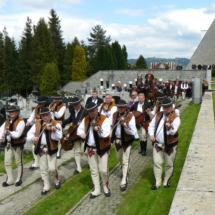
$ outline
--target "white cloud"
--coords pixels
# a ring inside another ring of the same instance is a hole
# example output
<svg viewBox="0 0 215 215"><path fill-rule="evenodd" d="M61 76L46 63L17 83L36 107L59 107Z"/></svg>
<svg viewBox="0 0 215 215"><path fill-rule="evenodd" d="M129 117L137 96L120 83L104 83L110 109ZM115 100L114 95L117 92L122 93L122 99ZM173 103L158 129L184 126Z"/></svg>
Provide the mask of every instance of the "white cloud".
<svg viewBox="0 0 215 215"><path fill-rule="evenodd" d="M127 15L133 17L145 16L144 15L144 11L141 9L135 9L137 10L129 9L119 9L114 12L117 14L122 14Z"/></svg>
<svg viewBox="0 0 215 215"><path fill-rule="evenodd" d="M211 13L215 13L215 3L212 3L211 6L206 9L205 12L206 13L210 14Z"/></svg>

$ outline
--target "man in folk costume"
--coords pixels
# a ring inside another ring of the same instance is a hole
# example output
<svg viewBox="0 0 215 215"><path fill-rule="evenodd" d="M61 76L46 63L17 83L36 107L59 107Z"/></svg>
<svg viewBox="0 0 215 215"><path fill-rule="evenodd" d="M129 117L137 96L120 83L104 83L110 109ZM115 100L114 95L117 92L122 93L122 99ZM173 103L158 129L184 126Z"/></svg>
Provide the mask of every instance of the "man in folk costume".
<svg viewBox="0 0 215 215"><path fill-rule="evenodd" d="M174 91L174 96L173 97L174 101L178 101L177 100L180 94L181 90L179 81L176 81Z"/></svg>
<svg viewBox="0 0 215 215"><path fill-rule="evenodd" d="M96 106L100 106L101 103L103 103L103 99L99 97L98 96L98 92L95 90L92 91L92 96L87 99L85 107L88 103L93 102L96 104L98 105Z"/></svg>
<svg viewBox="0 0 215 215"><path fill-rule="evenodd" d="M120 190L124 192L127 188L128 181L128 177L130 166L130 154L132 142L135 140L134 136L137 132L135 123L135 119L132 113L130 113L127 109L127 103L123 100L119 100L118 104L117 105L117 110L118 111L113 114L113 123L112 125L113 127L111 143L115 143L116 149L117 157L122 167L122 179L120 185Z"/></svg>
<svg viewBox="0 0 215 215"><path fill-rule="evenodd" d="M4 164L7 175L7 178L5 182L3 182L2 186L5 187L9 186L14 184L14 180L12 171L12 167L13 155L15 158L17 167L17 177L15 181L15 186L19 186L22 184L23 166L23 161L22 157L24 148L25 140L25 135L24 131L25 127L25 123L23 119L19 118L19 110L20 110L19 106L9 106L7 110L8 114L9 112L9 117L1 127L0 130L0 142L1 144L4 140L5 142L5 151Z"/></svg>
<svg viewBox="0 0 215 215"><path fill-rule="evenodd" d="M42 107L40 113L42 120L37 121L32 127L27 134L27 140L35 143L35 154L40 156L39 163L40 171L42 179L44 184L43 188L41 192L41 196L46 194L50 191L51 187L49 179L48 169L55 177L55 188L58 189L60 188L61 184L59 177L58 171L56 166L57 160L58 142L62 137L62 128L60 124L55 120L51 119L51 114L49 109L45 107Z"/></svg>
<svg viewBox="0 0 215 215"><path fill-rule="evenodd" d="M180 119L178 115L173 112L172 103L170 99L166 98L163 102L162 106L164 111L158 112L149 125L148 132L150 136L150 139L153 143L153 159L154 165L153 169L154 169L155 182L152 187L153 190L157 189L161 186L162 180L161 178L162 174L162 166L165 162L165 174L164 178L163 185L166 188L170 187L170 178L172 177L174 160L175 160L176 152L178 141L178 130L180 123Z"/></svg>
<svg viewBox="0 0 215 215"><path fill-rule="evenodd" d="M37 120L41 119L40 115L39 114L40 111L42 107L48 106L46 105L47 103L46 98L43 96L39 96L41 97L38 97L37 101L34 102L38 103L38 106L35 108L34 109L29 118L27 121L26 126L30 126L34 124ZM35 150L35 146L36 145L32 144L32 152L34 160L34 163L28 168L31 170L33 170L38 169L39 165L39 156L37 155L35 155L34 150Z"/></svg>
<svg viewBox="0 0 215 215"><path fill-rule="evenodd" d="M50 111L51 109L53 116L52 114L52 118L58 121L61 121L65 119L65 116L66 106L63 102L62 104L62 96L60 94L56 94L54 97L54 102L52 102L49 106ZM61 145L59 141L58 146L57 158L60 159L61 157Z"/></svg>
<svg viewBox="0 0 215 215"><path fill-rule="evenodd" d="M153 84L154 76L155 75L151 74L151 71L148 71L148 74L145 75L145 85L148 86Z"/></svg>
<svg viewBox="0 0 215 215"><path fill-rule="evenodd" d="M149 102L145 101L145 95L142 93L138 95L138 102L135 102L133 106L130 109L131 112L136 111L142 112L143 114L139 117L143 116L144 120L138 124L136 124L137 130L139 136L140 144L140 148L139 154L142 154L144 156L146 155L147 145L147 133L143 126L143 123L148 120L150 120L150 116L148 115L148 111L150 111L151 106Z"/></svg>
<svg viewBox="0 0 215 215"><path fill-rule="evenodd" d="M100 114L98 111L97 105L92 102L87 104L86 108L89 114L89 115L84 118L78 128L77 133L82 139L85 139L85 148L87 151L88 157L88 161L90 168L92 180L94 185L94 189L91 193L90 198L91 199L98 197L101 193L99 174L100 171L103 184L104 193L106 197L110 197L111 195L110 191L108 187L109 182L108 167L108 162L110 146L110 126L109 119L105 116Z"/></svg>
<svg viewBox="0 0 215 215"><path fill-rule="evenodd" d="M73 107L71 111L70 117L67 119L62 121L61 123L64 128L66 124L71 123L73 124L71 125L75 125L79 126L83 118L87 116L88 114L87 110L81 105L81 102L79 98L78 97L74 97L70 103ZM74 154L76 165L76 170L72 173L75 175L81 172L82 172L81 161L81 156L83 141L82 143L81 138L79 138L74 141ZM77 131L72 134L73 135L77 135Z"/></svg>
<svg viewBox="0 0 215 215"><path fill-rule="evenodd" d="M109 117L110 123L111 126L112 122L112 117L113 113L117 111L117 108L115 103L113 102L112 101L112 96L109 94L107 94L105 98L105 102L101 104L99 108L97 109L99 109L99 113L106 116L108 119Z"/></svg>
<svg viewBox="0 0 215 215"><path fill-rule="evenodd" d="M166 92L169 97L173 98L175 89L175 86L173 81L170 81L166 88Z"/></svg>

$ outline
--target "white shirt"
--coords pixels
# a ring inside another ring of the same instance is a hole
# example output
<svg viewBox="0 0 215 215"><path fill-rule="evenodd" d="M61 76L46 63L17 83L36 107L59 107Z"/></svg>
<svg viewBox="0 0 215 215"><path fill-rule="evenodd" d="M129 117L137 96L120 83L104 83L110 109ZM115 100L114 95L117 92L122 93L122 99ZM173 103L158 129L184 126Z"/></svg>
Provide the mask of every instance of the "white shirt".
<svg viewBox="0 0 215 215"><path fill-rule="evenodd" d="M139 101L137 108L137 111L143 112L143 109L144 101L141 105Z"/></svg>
<svg viewBox="0 0 215 215"><path fill-rule="evenodd" d="M35 116L35 109L34 109L31 114L28 120L26 121L29 122L32 124L34 124Z"/></svg>
<svg viewBox="0 0 215 215"><path fill-rule="evenodd" d="M152 111L151 112L153 117L155 115L156 111L156 107L155 105ZM180 116L180 112L179 109L175 109L175 113L179 116ZM161 106L159 112L164 111L163 108L163 106ZM175 104L173 104L173 108L175 108Z"/></svg>
<svg viewBox="0 0 215 215"><path fill-rule="evenodd" d="M112 121L113 115L117 110L117 106L113 106L110 111L104 111L103 108L101 112L99 112L103 115L104 115L109 119L110 125L112 125ZM102 105L103 104L101 104L98 109L99 111L100 109Z"/></svg>
<svg viewBox="0 0 215 215"><path fill-rule="evenodd" d="M6 138L8 142L11 142L11 136L13 139L17 139L22 135L24 128L25 130L25 124L24 120L22 121L20 121L17 126L15 131L10 131L10 134L8 135L6 135ZM4 135L5 127L5 122L0 128L0 140L1 138L4 142L5 138L5 134ZM12 123L12 120L10 120L10 123Z"/></svg>
<svg viewBox="0 0 215 215"><path fill-rule="evenodd" d="M59 141L62 137L62 128L60 124L58 123L57 122L56 127L59 129L57 129L53 132L51 132L51 138L54 140ZM36 128L35 124L34 124L27 134L27 141L32 142L33 144L32 138L35 137L36 133ZM42 133L41 142L42 145L47 145L46 136L45 132L40 132Z"/></svg>
<svg viewBox="0 0 215 215"><path fill-rule="evenodd" d="M163 131L165 124L164 126L165 120L165 116L163 116L159 124L157 129L156 134L154 134L155 128L155 121L156 117L154 117L150 123L148 128L148 132L149 136L153 136L154 135L156 139L156 142L163 144L164 144L164 131ZM176 118L175 118L173 122L172 121L171 126L175 129L171 129L168 131L166 131L166 134L169 135L174 135L177 131L180 124L180 118L178 117Z"/></svg>
<svg viewBox="0 0 215 215"><path fill-rule="evenodd" d="M102 133L98 132L97 132L99 136L99 137L104 138L108 136L109 134L110 136L110 125L109 120L107 117L103 122L101 126ZM89 134L88 140L86 144L90 146L91 146L95 147L96 145L93 133L93 129L91 125L89 129L87 136ZM79 126L77 130L77 135L81 137L81 135L85 133L85 118L84 118Z"/></svg>
<svg viewBox="0 0 215 215"><path fill-rule="evenodd" d="M126 134L131 135L135 135L137 132L135 118L133 115L131 119L128 123L128 126L130 129L124 127L124 130ZM118 123L117 127L116 128L115 134L117 138L121 138L121 123Z"/></svg>
<svg viewBox="0 0 215 215"><path fill-rule="evenodd" d="M57 111L53 112L52 116L53 120L54 118L59 119L62 117L66 110L66 106L62 106L64 107L61 107L59 111Z"/></svg>

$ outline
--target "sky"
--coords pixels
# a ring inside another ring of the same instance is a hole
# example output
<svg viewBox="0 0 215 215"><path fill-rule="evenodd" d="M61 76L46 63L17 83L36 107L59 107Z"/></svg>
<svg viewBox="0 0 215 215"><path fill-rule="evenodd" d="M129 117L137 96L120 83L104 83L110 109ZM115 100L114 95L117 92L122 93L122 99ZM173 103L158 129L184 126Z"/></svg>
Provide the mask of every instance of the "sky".
<svg viewBox="0 0 215 215"><path fill-rule="evenodd" d="M87 45L92 30L96 25L100 25L106 32L105 36L111 36L111 42L118 41L120 45L125 45L127 49L128 59L136 59L141 55L145 57L178 58L191 58L194 52L198 46L201 40L203 31L209 28L215 17L215 2L207 0L182 0L178 1L172 0L163 0L165 1L151 0L147 1L141 0L50 0L0 0L0 32L5 26L10 37L13 37L17 43L20 41L27 17L29 17L35 25L42 16L47 22L50 15L50 10L54 9L61 20L64 42L72 42L75 36L79 41L83 40Z"/></svg>

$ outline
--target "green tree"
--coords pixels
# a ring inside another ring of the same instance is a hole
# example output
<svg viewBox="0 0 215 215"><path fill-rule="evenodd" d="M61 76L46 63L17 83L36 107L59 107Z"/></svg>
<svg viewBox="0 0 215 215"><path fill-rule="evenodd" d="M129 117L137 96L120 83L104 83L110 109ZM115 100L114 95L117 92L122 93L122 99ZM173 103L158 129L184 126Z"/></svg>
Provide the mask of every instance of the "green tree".
<svg viewBox="0 0 215 215"><path fill-rule="evenodd" d="M95 55L88 61L87 66L87 74L86 72L87 76L88 77L89 77L95 73L96 73L96 65L98 56L96 55Z"/></svg>
<svg viewBox="0 0 215 215"><path fill-rule="evenodd" d="M56 10L51 9L50 13L51 17L49 17L49 23L48 21L50 31L51 33L51 39L53 43L54 47L54 52L56 56L57 64L60 74L64 75L63 74L64 61L65 49L65 45L63 41L63 37L62 35L63 31L61 29L61 22L55 11ZM63 84L63 79L61 76L61 84Z"/></svg>
<svg viewBox="0 0 215 215"><path fill-rule="evenodd" d="M93 32L91 33L90 34L90 38L87 38L89 43L88 50L90 57L91 58L96 54L97 54L98 49L100 46L104 46L109 45L109 44L111 40L110 36L106 37L105 35L106 31L102 29L101 25L96 25L93 29L92 27Z"/></svg>
<svg viewBox="0 0 215 215"><path fill-rule="evenodd" d="M41 83L40 88L39 88L43 96L44 95L51 95L53 91L57 90L60 82L60 76L59 74L57 65L53 62L51 63L46 63L45 68L44 66L44 71L41 79Z"/></svg>
<svg viewBox="0 0 215 215"><path fill-rule="evenodd" d="M138 69L146 69L147 68L147 64L146 61L142 55L140 55L137 60L135 65L136 65Z"/></svg>
<svg viewBox="0 0 215 215"><path fill-rule="evenodd" d="M0 32L0 92L4 92L6 90L5 75L5 65L4 50L5 52L4 48L5 50L4 45L4 36L2 32Z"/></svg>
<svg viewBox="0 0 215 215"><path fill-rule="evenodd" d="M125 69L125 61L123 53L121 47L118 42L119 41L114 41L116 42L112 43L112 47L114 51L114 53L116 60L116 68L114 69L121 70Z"/></svg>
<svg viewBox="0 0 215 215"><path fill-rule="evenodd" d="M34 28L34 33L32 45L32 52L31 71L31 79L36 86L40 88L41 80L41 78L43 74L44 68L47 63L55 62L56 63L57 62L56 57L54 50L54 45L51 39L51 35L47 24L44 19L45 18L40 18L40 19L37 24Z"/></svg>
<svg viewBox="0 0 215 215"><path fill-rule="evenodd" d="M77 45L75 48L74 52L74 56L72 64L72 80L75 81L82 81L86 79L86 68L87 66L85 53L83 48L82 48Z"/></svg>
<svg viewBox="0 0 215 215"><path fill-rule="evenodd" d="M22 95L23 93L26 97L27 96L33 86L33 82L31 80L31 76L30 72L31 68L30 62L34 61L31 59L32 55L31 56L32 50L33 33L32 30L32 22L30 18L28 16L27 18L26 25L23 32L22 31L22 36L21 40L19 44L19 51L18 49L19 57L19 64L18 69L20 74L22 74L22 79L19 80L19 84L21 85L21 89L23 89Z"/></svg>

